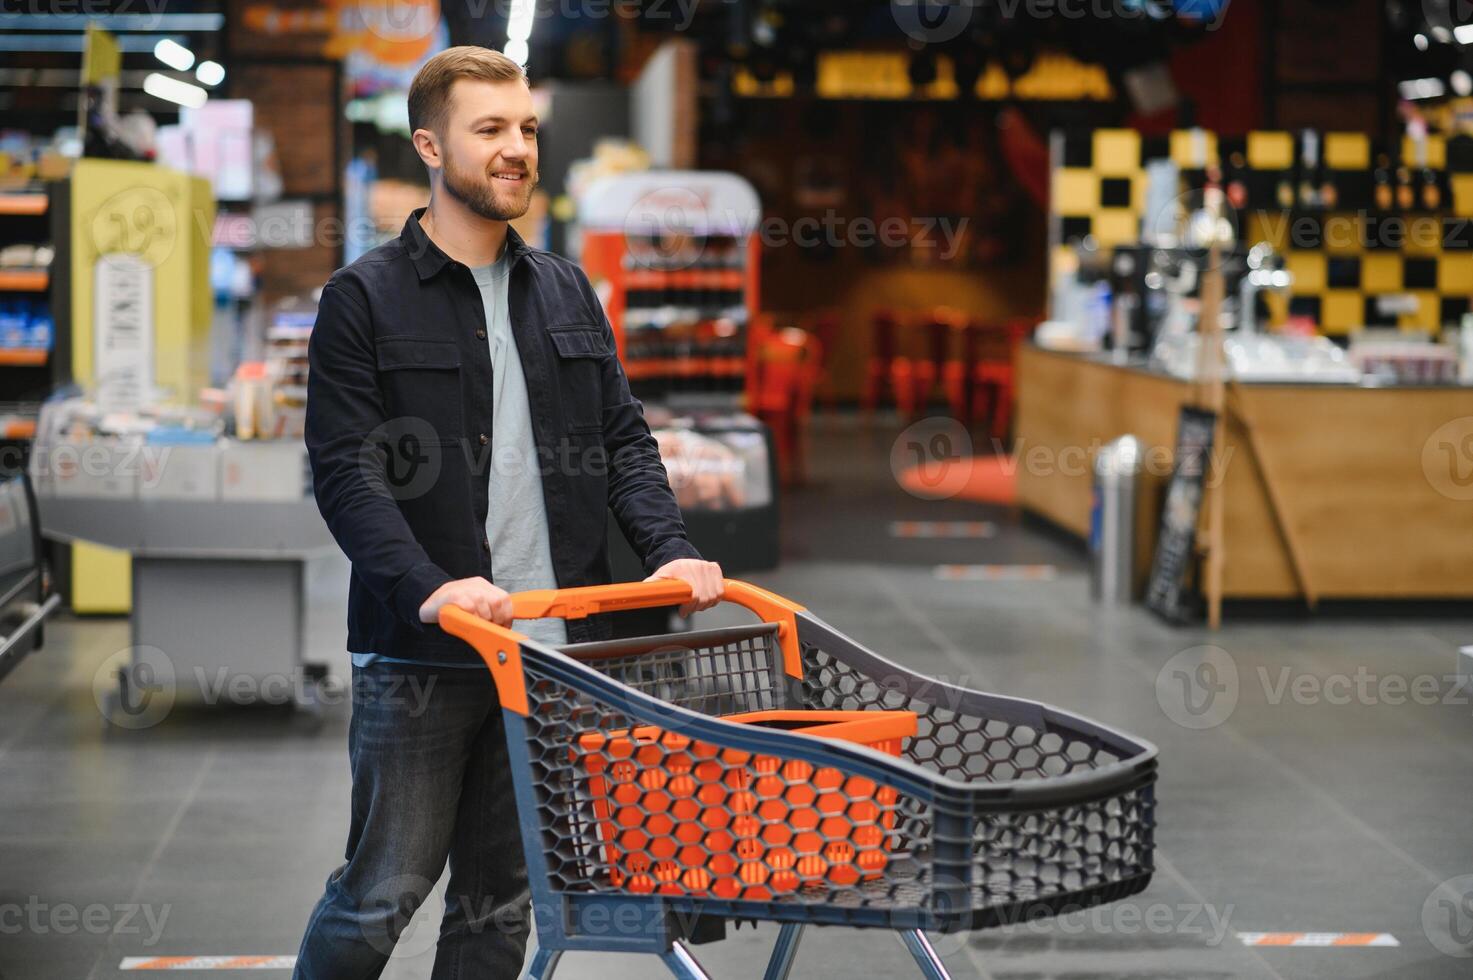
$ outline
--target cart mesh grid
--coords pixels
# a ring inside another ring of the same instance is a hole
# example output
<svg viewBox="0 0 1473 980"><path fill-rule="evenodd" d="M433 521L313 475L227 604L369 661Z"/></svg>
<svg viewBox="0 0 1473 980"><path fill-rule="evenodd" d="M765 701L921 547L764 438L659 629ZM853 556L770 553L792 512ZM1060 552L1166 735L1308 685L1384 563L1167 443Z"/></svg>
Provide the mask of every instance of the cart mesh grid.
<svg viewBox="0 0 1473 980"><path fill-rule="evenodd" d="M1128 883L1148 876L1153 868L1154 828L1154 786L1149 784L1079 805L977 815L971 840L973 859L971 890L974 909L1061 899L1099 891L1097 899L1080 898L1075 904L1089 904L1131 893ZM802 644L804 706L824 710L911 710L917 714L917 735L907 743L903 754L916 765L967 783L1041 780L1122 763L1122 756L1087 734L972 715L905 693L905 685L872 676L809 643ZM925 839L929 829L918 822L900 827L902 838Z"/></svg>
<svg viewBox="0 0 1473 980"><path fill-rule="evenodd" d="M776 691L778 666L774 655L776 624L697 631L654 640L648 638L569 645L559 649L624 685L663 701L711 716L766 710L777 707Z"/></svg>
<svg viewBox="0 0 1473 980"><path fill-rule="evenodd" d="M525 728L540 832L553 890L571 893L655 894L796 907L821 905L837 909L924 910L936 921L991 925L1042 906L1053 912L1123 897L1143 888L1151 873L1154 798L1150 781L1095 799L1050 806L959 804L955 796L909 793L857 773L840 759L828 764L734 750L683 735L679 718L653 710L632 713L546 673L532 659L523 663L529 707ZM972 785L1048 780L1119 763L1122 757L1089 732L969 715L912 695L809 643L802 644L804 682L791 688L801 707L827 710L904 709L917 714L918 734L904 745L903 758L946 779ZM607 677L667 703L712 716L789 706L773 623L757 626L563 647L563 652Z"/></svg>

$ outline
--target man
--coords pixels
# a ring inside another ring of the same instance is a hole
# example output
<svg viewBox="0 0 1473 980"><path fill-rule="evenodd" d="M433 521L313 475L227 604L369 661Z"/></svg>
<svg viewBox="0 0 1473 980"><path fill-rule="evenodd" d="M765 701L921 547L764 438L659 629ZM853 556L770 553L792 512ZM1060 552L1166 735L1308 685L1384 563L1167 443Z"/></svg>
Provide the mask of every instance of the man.
<svg viewBox="0 0 1473 980"><path fill-rule="evenodd" d="M653 578L683 579L693 590L683 614L709 607L722 596L721 571L692 548L639 402L631 397L599 299L575 264L527 246L506 222L525 214L538 177L537 122L524 74L514 61L487 49L455 46L429 59L407 96L413 142L431 177L430 204L410 216L401 235L336 273L324 289L312 338L306 434L317 501L330 529L353 564L348 627L355 695L349 742L353 783L351 824L345 863L333 872L307 926L295 972L298 978L377 978L405 926L449 861L450 877L432 977L512 978L521 967L528 931L526 875L494 684L469 647L435 626L439 610L449 603L553 644L603 638L610 632L601 620L512 622L509 591L607 583L606 516L612 512Z"/></svg>

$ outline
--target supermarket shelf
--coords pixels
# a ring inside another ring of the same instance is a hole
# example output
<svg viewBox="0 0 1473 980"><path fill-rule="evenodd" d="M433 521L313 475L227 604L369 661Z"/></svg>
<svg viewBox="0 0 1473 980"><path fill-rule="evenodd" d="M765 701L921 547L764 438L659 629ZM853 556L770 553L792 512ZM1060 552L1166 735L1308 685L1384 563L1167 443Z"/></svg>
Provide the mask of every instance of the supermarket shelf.
<svg viewBox="0 0 1473 980"><path fill-rule="evenodd" d="M23 291L36 292L45 291L49 284L49 273L45 270L0 270L0 291Z"/></svg>
<svg viewBox="0 0 1473 980"><path fill-rule="evenodd" d="M37 215L44 214L48 208L48 198L45 193L33 192L12 192L10 193L0 193L0 215Z"/></svg>
<svg viewBox="0 0 1473 980"><path fill-rule="evenodd" d="M50 351L46 348L0 348L0 366L40 366L46 364L49 359Z"/></svg>
<svg viewBox="0 0 1473 980"><path fill-rule="evenodd" d="M696 356L681 358L631 358L624 365L627 378L634 380L642 380L647 378L676 376L687 377L726 377L739 376L745 371L746 363L743 357L704 357Z"/></svg>
<svg viewBox="0 0 1473 980"><path fill-rule="evenodd" d="M0 439L33 439L36 431L36 421L31 419L11 418L0 417Z"/></svg>

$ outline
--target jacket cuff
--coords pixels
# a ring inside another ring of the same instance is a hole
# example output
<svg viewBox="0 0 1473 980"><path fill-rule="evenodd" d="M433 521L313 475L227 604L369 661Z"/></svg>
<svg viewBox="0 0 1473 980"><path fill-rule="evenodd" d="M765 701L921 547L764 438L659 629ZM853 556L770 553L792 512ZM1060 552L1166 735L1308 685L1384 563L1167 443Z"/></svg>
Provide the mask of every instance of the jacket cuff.
<svg viewBox="0 0 1473 980"><path fill-rule="evenodd" d="M419 619L419 609L430 595L444 584L454 579L434 562L423 562L412 567L396 584L390 597L390 603L400 617L421 632L428 626Z"/></svg>
<svg viewBox="0 0 1473 980"><path fill-rule="evenodd" d="M688 559L704 560L699 551L685 537L675 537L669 539L645 557L645 574L650 575L668 562L679 559Z"/></svg>

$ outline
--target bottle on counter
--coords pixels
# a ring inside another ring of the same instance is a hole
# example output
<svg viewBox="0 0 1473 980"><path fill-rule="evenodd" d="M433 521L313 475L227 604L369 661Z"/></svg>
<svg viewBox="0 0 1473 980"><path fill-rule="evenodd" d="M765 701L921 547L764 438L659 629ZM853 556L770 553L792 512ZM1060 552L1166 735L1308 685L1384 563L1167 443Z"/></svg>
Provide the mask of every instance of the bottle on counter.
<svg viewBox="0 0 1473 980"><path fill-rule="evenodd" d="M1318 134L1312 130L1303 130L1301 137L1300 170L1298 185L1298 206L1307 210L1319 209L1320 205L1319 189L1322 179L1320 167Z"/></svg>
<svg viewBox="0 0 1473 980"><path fill-rule="evenodd" d="M1375 207L1382 211L1392 211L1395 205L1395 194L1393 186L1393 176L1389 156L1381 152L1377 157L1377 161L1373 176L1374 184L1374 191L1373 198Z"/></svg>
<svg viewBox="0 0 1473 980"><path fill-rule="evenodd" d="M1459 381L1463 384L1473 385L1473 313L1465 313L1462 317L1459 335Z"/></svg>

